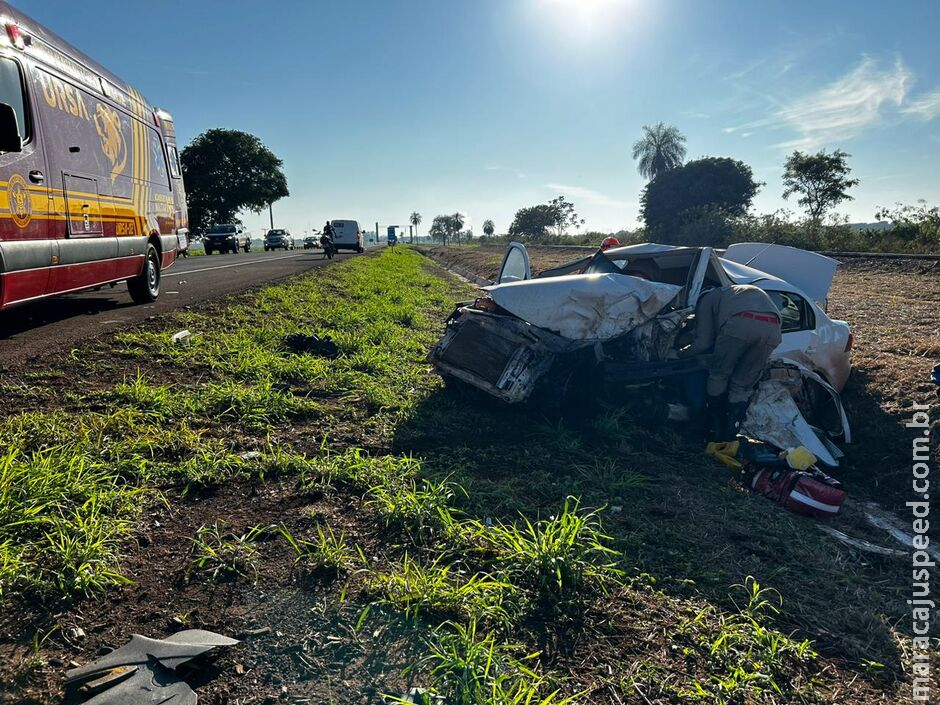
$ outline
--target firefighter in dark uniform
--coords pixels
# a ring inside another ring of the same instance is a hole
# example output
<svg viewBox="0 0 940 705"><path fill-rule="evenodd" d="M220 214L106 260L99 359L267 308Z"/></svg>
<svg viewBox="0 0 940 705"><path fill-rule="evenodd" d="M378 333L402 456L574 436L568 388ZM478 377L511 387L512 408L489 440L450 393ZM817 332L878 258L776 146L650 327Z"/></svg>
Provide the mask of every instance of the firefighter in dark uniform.
<svg viewBox="0 0 940 705"><path fill-rule="evenodd" d="M750 397L772 352L781 343L781 322L777 308L768 295L760 288L748 285L732 285L710 289L700 297L696 307L694 337L692 344L681 350L679 355L686 357L711 353L706 389L706 412L711 440L730 441L734 439L746 414Z"/></svg>

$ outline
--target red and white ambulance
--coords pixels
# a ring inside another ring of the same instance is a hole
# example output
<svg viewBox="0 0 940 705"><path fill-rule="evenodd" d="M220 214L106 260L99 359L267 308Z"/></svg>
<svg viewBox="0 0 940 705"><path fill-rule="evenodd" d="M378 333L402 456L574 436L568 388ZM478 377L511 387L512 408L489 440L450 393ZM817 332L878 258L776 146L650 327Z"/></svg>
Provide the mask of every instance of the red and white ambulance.
<svg viewBox="0 0 940 705"><path fill-rule="evenodd" d="M188 222L186 201L171 115L148 104L138 92L50 31L4 2L0 2L0 309L36 299L125 281L135 303L152 302L159 294L161 271L173 263L179 251L187 246Z"/></svg>

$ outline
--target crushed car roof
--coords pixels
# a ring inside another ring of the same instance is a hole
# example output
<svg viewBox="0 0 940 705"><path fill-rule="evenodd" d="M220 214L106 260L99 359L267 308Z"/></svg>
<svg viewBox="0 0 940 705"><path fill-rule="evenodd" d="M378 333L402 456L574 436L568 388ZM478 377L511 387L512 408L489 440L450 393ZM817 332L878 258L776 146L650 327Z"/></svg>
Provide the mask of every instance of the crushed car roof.
<svg viewBox="0 0 940 705"><path fill-rule="evenodd" d="M527 280L486 287L493 299L500 307L531 324L573 340L606 340L623 334L659 314L682 288L675 285L649 281L620 274L597 273L572 275Z"/></svg>

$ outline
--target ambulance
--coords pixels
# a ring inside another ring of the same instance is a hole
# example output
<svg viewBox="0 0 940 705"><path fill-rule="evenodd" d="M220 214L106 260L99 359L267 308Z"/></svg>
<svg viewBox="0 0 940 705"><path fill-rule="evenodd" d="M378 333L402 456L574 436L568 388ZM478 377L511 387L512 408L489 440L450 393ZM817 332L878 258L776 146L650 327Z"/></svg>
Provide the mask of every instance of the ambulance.
<svg viewBox="0 0 940 705"><path fill-rule="evenodd" d="M0 1L0 309L43 298L126 281L131 298L138 303L154 302L159 295L161 274L188 245L188 215L172 116L151 105L133 88L50 31L6 3Z"/></svg>

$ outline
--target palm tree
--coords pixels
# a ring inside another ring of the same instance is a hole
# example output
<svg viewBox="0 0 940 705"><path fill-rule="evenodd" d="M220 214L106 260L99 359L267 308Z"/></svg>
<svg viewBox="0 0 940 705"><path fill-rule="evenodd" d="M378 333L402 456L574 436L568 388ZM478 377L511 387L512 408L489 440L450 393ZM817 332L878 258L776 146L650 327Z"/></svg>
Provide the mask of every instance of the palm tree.
<svg viewBox="0 0 940 705"><path fill-rule="evenodd" d="M453 230L453 233L458 245L460 244L459 234L465 223L464 217L461 213L457 212L451 216L451 222Z"/></svg>
<svg viewBox="0 0 940 705"><path fill-rule="evenodd" d="M488 219L483 222L482 229L484 233L487 237L491 237L495 231L495 226L492 220Z"/></svg>
<svg viewBox="0 0 940 705"><path fill-rule="evenodd" d="M414 236L417 236L418 232L418 226L422 221L422 216L416 211L411 214L409 219L410 223L414 226ZM414 240L412 237L412 243Z"/></svg>
<svg viewBox="0 0 940 705"><path fill-rule="evenodd" d="M660 122L652 127L643 126L644 136L633 144L633 159L639 159L638 170L640 174L652 180L659 174L681 165L686 155L685 138L676 127L668 126Z"/></svg>

